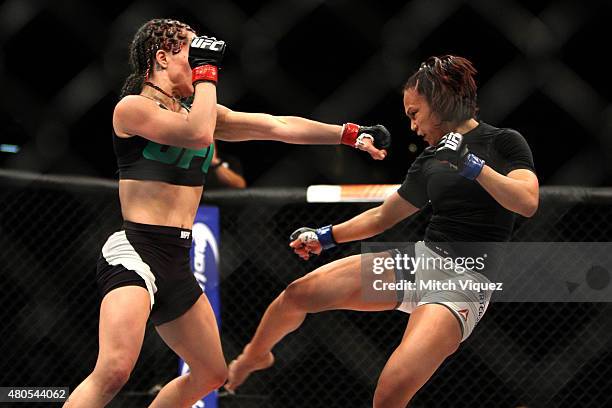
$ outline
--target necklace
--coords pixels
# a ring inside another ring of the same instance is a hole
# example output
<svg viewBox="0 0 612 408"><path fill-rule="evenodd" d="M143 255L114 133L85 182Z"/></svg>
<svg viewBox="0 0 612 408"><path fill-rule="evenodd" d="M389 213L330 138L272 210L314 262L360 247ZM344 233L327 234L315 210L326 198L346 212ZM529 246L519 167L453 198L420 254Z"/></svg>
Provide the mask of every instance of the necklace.
<svg viewBox="0 0 612 408"><path fill-rule="evenodd" d="M171 99L174 103L178 103L180 106L180 101L175 97L165 91L161 88L157 86L149 81L145 81L144 84L158 91L167 97Z"/></svg>

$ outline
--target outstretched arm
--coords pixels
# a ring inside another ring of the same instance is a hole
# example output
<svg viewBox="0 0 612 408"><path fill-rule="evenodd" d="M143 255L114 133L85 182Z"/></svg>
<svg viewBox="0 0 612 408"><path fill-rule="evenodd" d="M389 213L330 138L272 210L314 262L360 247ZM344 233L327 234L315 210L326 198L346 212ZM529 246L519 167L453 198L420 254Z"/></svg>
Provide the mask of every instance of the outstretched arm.
<svg viewBox="0 0 612 408"><path fill-rule="evenodd" d="M386 155L384 148L388 147L391 138L386 130L366 128L348 124L344 126L327 124L295 116L277 116L261 113L250 113L233 111L223 105L218 105L217 112L217 124L214 135L214 139L229 141L264 140L270 140L296 144L348 144L366 151L375 159L384 159ZM372 133L372 139L362 137L359 144L357 140L362 133Z"/></svg>
<svg viewBox="0 0 612 408"><path fill-rule="evenodd" d="M390 228L402 220L418 212L419 208L404 199L396 192L391 195L379 206L368 210L343 223L314 230L309 228L302 228L293 233L290 245L298 255L304 259L308 259L311 253L319 254L324 249L330 248L336 244L370 238L381 233Z"/></svg>

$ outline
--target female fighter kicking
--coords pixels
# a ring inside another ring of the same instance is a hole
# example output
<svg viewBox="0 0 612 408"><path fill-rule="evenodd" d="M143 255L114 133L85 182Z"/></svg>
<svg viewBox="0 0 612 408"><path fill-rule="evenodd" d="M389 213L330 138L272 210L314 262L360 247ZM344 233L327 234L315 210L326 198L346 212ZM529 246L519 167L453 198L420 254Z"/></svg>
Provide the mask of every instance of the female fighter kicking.
<svg viewBox="0 0 612 408"><path fill-rule="evenodd" d="M454 290L448 285L440 289L420 284L435 281L458 283L461 279L483 284L489 280L476 270L459 271L455 264L448 266L442 261L461 251L462 242L493 242L510 240L516 213L530 218L538 208L539 194L531 151L524 138L515 130L498 128L477 120L477 90L474 78L476 71L471 63L464 58L448 55L428 58L405 84L403 99L405 112L411 122L411 129L430 144L411 166L401 187L381 204L341 224L316 229L300 228L292 234L290 246L303 259L341 243L365 239L381 233L431 203L433 211L423 242L415 243L408 251L412 257L435 261L416 266L407 277L398 270L387 270L378 284L411 279L418 284L399 293L399 299L372 296L374 277L367 274L381 257L394 258L395 252L352 256L329 263L291 283L268 307L252 339L239 357L230 364L227 389L234 392L253 371L269 367L275 362L271 350L283 337L300 326L308 313L337 309L376 311L398 309L411 314L403 339L387 362L379 378L373 401L375 408L405 407L446 358L457 350L461 342L469 336L486 310L492 293L486 290L470 291Z"/></svg>

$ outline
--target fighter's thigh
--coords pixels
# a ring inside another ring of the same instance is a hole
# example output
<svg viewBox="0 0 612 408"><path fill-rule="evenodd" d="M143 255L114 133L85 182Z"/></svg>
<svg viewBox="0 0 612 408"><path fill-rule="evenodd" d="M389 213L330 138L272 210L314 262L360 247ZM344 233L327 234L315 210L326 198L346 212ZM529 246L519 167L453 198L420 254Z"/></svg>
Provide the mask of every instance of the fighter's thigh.
<svg viewBox="0 0 612 408"><path fill-rule="evenodd" d="M386 298L370 296L372 284L374 277L372 273L372 260L376 255L385 256L389 254L377 254L354 255L334 261L318 268L310 273L290 284L285 291L286 295L298 302L303 303L306 308L313 311L319 311L333 309L345 309L365 311L377 311L393 309L397 303L395 294ZM392 273L387 271L382 279L391 280Z"/></svg>
<svg viewBox="0 0 612 408"><path fill-rule="evenodd" d="M147 321L150 311L150 297L147 290L139 286L124 286L112 290L106 294L101 303L99 329L99 352L96 367L100 369L111 367L115 369L119 367L130 372L139 355L143 340Z"/></svg>
<svg viewBox="0 0 612 408"><path fill-rule="evenodd" d="M226 366L216 320L212 307L205 295L201 295L192 307L179 317L169 322L160 325L155 328L167 345L189 364L192 372L197 373L204 371L212 375L219 376L225 376Z"/></svg>
<svg viewBox="0 0 612 408"><path fill-rule="evenodd" d="M412 314L403 338L400 344L393 353L380 376L376 393L379 400L396 400L405 404L432 375L446 358L457 350L461 340L461 330L455 316L445 306L437 304L428 304L417 307Z"/></svg>

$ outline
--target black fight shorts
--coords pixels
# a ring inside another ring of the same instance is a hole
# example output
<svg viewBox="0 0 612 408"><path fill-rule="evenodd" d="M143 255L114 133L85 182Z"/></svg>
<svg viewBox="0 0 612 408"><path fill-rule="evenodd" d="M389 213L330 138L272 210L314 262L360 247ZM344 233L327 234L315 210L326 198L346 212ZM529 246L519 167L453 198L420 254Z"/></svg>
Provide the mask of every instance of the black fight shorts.
<svg viewBox="0 0 612 408"><path fill-rule="evenodd" d="M113 289L125 286L141 286L149 292L151 308L150 318L155 325L160 325L178 318L188 310L203 293L190 268L191 231L172 227L141 224L125 221L122 230L111 235L103 246L97 267L97 282L102 298Z"/></svg>

